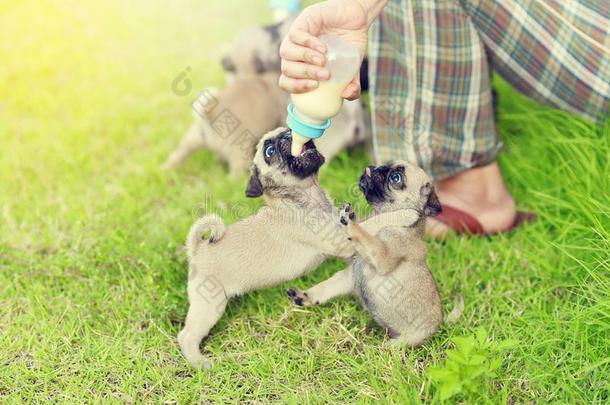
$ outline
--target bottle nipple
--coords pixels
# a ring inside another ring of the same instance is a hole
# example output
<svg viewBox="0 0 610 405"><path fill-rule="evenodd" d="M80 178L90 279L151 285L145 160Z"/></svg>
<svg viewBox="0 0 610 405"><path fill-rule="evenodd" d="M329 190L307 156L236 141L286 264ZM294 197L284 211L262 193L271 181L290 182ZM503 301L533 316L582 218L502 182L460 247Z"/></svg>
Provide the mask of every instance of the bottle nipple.
<svg viewBox="0 0 610 405"><path fill-rule="evenodd" d="M294 132L292 132L291 154L296 157L302 153L304 145L310 140L310 139L300 135Z"/></svg>

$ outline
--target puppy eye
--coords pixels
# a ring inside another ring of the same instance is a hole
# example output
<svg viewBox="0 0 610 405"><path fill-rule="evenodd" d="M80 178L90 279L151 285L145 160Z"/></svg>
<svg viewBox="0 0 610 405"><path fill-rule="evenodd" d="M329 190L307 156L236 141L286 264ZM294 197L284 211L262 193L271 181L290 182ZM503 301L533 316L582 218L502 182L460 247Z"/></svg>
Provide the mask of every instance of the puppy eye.
<svg viewBox="0 0 610 405"><path fill-rule="evenodd" d="M268 158L272 157L275 153L275 146L273 145L269 145L265 150L265 156Z"/></svg>
<svg viewBox="0 0 610 405"><path fill-rule="evenodd" d="M391 184L396 184L401 182L402 181L402 177L401 173L397 172L395 172L390 175L389 180Z"/></svg>

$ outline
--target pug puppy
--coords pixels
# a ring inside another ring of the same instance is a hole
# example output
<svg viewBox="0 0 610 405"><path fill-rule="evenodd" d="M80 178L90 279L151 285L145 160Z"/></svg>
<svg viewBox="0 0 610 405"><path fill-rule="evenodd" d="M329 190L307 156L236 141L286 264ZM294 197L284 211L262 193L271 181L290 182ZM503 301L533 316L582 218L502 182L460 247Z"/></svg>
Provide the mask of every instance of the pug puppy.
<svg viewBox="0 0 610 405"><path fill-rule="evenodd" d="M397 221L389 221L382 219L377 232L373 234L356 221L351 205L346 204L342 211L340 221L346 229L348 237L357 253L350 267L306 291L287 290L288 297L298 305L321 304L336 296L352 293L358 295L364 307L373 317L379 325L386 329L393 342L415 347L419 346L438 330L444 318L439 293L434 279L426 263L426 244L423 239L426 217L440 214L442 209L429 176L421 169L402 160L378 167L368 166L359 181L359 187L374 210L372 219L393 212L410 212ZM457 305L447 318L447 322L456 322L463 308L463 302L459 295Z"/></svg>
<svg viewBox="0 0 610 405"><path fill-rule="evenodd" d="M303 152L297 157L291 156L291 131L284 128L280 128L265 135L258 143L246 192L247 197L263 197L266 204L255 214L226 227L217 215L209 215L199 219L191 228L186 242L189 262L188 296L190 304L184 328L178 335L178 341L183 354L194 367L210 367L210 361L200 353L199 344L223 314L228 300L233 297L254 290L272 286L308 273L330 257L349 258L354 252L352 247L347 241L343 227L339 223L339 214L332 204L329 197L319 183L317 173L325 160L311 141L306 144ZM207 241L202 238L208 231L210 235Z"/></svg>
<svg viewBox="0 0 610 405"><path fill-rule="evenodd" d="M229 175L233 177L245 174L250 166L254 155L255 146L264 134L285 123L288 96L277 84L279 73L267 72L262 74L239 78L232 84L222 90L203 91L192 104L194 120L177 147L168 157L161 167L165 170L174 168L195 151L202 148L211 149L228 167Z"/></svg>

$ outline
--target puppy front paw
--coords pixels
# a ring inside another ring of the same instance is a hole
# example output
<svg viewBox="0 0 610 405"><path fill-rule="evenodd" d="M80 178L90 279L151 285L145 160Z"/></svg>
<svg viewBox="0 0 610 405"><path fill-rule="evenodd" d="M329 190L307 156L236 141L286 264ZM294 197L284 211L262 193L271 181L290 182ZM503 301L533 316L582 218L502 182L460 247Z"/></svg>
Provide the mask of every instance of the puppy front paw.
<svg viewBox="0 0 610 405"><path fill-rule="evenodd" d="M350 222L355 220L355 213L353 210L353 208L350 203L345 203L340 213L340 223L345 226L347 226Z"/></svg>
<svg viewBox="0 0 610 405"><path fill-rule="evenodd" d="M292 302L298 306L308 306L314 304L314 303L306 292L300 290L290 289L286 291L288 297Z"/></svg>

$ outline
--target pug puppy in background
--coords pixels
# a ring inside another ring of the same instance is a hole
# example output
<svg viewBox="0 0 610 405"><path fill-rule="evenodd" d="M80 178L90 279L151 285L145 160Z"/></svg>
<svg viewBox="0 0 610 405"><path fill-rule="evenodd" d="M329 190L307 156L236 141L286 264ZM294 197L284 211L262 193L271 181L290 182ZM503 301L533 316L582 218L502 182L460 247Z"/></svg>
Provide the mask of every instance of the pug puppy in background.
<svg viewBox="0 0 610 405"><path fill-rule="evenodd" d="M193 115L193 123L183 136L179 144L162 165L162 169L166 170L174 168L195 151L204 148L212 150L227 164L230 176L236 176L246 173L251 164L256 144L264 134L284 124L289 96L279 88L280 64L279 49L281 41L286 34L292 20L261 27L255 26L246 28L239 32L221 60L227 85L224 90L212 89L204 89L192 103Z"/></svg>
<svg viewBox="0 0 610 405"><path fill-rule="evenodd" d="M210 367L210 361L200 353L199 346L202 340L223 314L228 300L233 297L254 290L272 286L303 275L311 271L328 258L334 257L349 258L354 252L345 235L345 231L339 223L339 215L326 192L319 184L317 172L325 160L311 141L307 143L299 156L293 157L290 152L291 132L282 127L265 135L258 144L246 192L247 197L263 197L266 204L255 214L226 227L217 214L201 217L190 229L186 243L189 261L188 297L190 305L183 330L178 334L178 341L183 354L194 367ZM206 231L210 233L208 240L202 239Z"/></svg>
<svg viewBox="0 0 610 405"><path fill-rule="evenodd" d="M230 177L245 174L251 164L256 144L264 134L285 123L288 95L276 84L280 74L273 72L267 72L256 75L240 77L223 90L215 90L203 91L192 104L194 120L177 147L168 157L161 167L165 170L174 168L195 151L202 148L210 149L227 165Z"/></svg>
<svg viewBox="0 0 610 405"><path fill-rule="evenodd" d="M443 313L439 293L433 276L428 268L426 243L423 239L426 217L440 214L442 209L429 176L420 168L402 160L378 167L368 166L359 181L359 187L374 210L374 214L367 222L379 217L378 232L371 232L357 222L351 204L346 204L342 211L340 221L346 229L347 235L356 252L350 267L337 273L329 279L305 291L287 290L288 297L298 305L321 304L337 296L353 293L359 297L364 307L373 317L379 325L386 329L393 342L415 347L420 346L438 330L443 321ZM463 299L457 295L456 305L445 321L452 323L458 320L463 309ZM382 216L393 212L410 212L397 221L389 221Z"/></svg>

